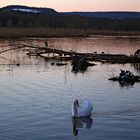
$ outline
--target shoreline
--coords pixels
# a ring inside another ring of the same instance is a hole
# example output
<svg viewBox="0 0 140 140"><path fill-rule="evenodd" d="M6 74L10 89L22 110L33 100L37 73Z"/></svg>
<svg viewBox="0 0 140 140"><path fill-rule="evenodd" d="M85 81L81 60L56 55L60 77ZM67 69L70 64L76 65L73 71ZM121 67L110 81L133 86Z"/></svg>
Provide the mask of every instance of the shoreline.
<svg viewBox="0 0 140 140"><path fill-rule="evenodd" d="M137 36L140 36L140 31L116 31L102 30L84 29L76 29L58 28L0 28L0 39L10 39L27 38L53 38L70 37L90 37L99 35L100 36L126 36L131 37L135 36L137 39Z"/></svg>

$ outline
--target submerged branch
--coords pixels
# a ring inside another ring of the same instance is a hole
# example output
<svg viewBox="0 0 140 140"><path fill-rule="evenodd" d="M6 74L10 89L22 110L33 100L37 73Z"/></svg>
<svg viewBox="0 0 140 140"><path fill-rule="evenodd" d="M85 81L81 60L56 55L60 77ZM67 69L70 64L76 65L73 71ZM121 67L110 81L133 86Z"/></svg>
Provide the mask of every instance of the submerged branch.
<svg viewBox="0 0 140 140"><path fill-rule="evenodd" d="M57 59L65 58L69 58L67 59L71 60L76 56L80 56L80 58L84 58L88 61L97 61L107 63L124 63L122 64L129 63L140 63L140 50L138 53L136 58L135 56L137 55L130 56L118 54L109 54L101 53L103 54L91 53L80 53L76 52L69 50L71 51L67 51L51 48L49 48L48 45L42 47L33 45L23 44L12 44L12 46L15 45L18 47L13 47L0 51L0 54L3 53L13 50L19 49L26 48L25 51L28 51L27 55L32 56L40 56L44 54L52 54L52 58L54 58L57 56L55 55L56 53L59 58Z"/></svg>
<svg viewBox="0 0 140 140"><path fill-rule="evenodd" d="M37 49L39 47L30 45L22 44L18 44L18 47L13 47L0 51L0 54L10 51L19 49L24 48L32 48ZM16 43L16 45L17 45L17 44Z"/></svg>

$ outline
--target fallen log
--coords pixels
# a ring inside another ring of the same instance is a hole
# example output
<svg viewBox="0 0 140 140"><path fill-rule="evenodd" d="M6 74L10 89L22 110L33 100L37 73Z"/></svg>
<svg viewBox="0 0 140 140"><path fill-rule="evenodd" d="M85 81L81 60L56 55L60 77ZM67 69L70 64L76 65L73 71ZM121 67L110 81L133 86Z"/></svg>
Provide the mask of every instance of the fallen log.
<svg viewBox="0 0 140 140"><path fill-rule="evenodd" d="M62 59L71 60L74 58L72 57L79 56L85 58L86 58L87 61L98 61L104 63L123 63L121 64L130 63L140 63L140 58L138 57L129 56L125 55L117 54L107 54L103 53L99 54L95 53L80 53L72 51L73 50L67 51L61 50L47 47L46 46L44 47L35 46L26 44L14 44L18 47L13 47L0 51L0 54L4 53L8 51L19 49L25 48L26 52L27 50L27 55L32 56L37 56L46 57L46 59L49 59L49 57L43 55L49 54L47 55L52 54L54 55L50 58L55 58L55 54L59 56L56 58L61 60Z"/></svg>

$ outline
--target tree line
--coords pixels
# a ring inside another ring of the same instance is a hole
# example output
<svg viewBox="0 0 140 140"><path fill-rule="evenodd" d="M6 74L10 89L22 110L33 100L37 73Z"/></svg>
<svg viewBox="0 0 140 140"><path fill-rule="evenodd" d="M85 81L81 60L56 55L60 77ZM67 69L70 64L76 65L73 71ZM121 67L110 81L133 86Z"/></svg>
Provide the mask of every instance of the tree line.
<svg viewBox="0 0 140 140"><path fill-rule="evenodd" d="M122 19L118 19L100 18L93 18L77 16L70 16L52 15L32 13L14 12L2 12L1 10L0 15L0 27L5 27L10 28L14 27L19 28L34 28L62 28L71 29L69 28L75 29L73 28L80 29L90 29L101 30L120 31L140 31L140 19L132 18Z"/></svg>

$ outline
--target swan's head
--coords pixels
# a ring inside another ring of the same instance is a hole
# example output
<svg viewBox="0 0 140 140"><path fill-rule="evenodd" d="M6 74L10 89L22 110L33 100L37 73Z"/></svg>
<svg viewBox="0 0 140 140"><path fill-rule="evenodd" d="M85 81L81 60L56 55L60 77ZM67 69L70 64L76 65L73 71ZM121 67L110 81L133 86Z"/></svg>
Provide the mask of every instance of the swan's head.
<svg viewBox="0 0 140 140"><path fill-rule="evenodd" d="M74 106L78 106L79 108L79 104L78 99L75 99L74 102Z"/></svg>

